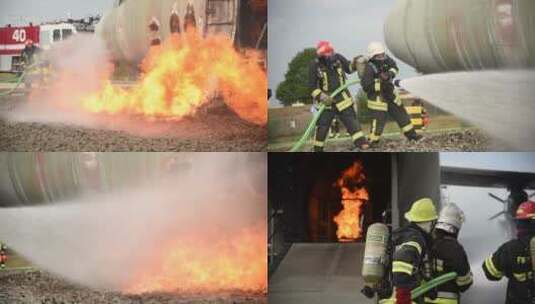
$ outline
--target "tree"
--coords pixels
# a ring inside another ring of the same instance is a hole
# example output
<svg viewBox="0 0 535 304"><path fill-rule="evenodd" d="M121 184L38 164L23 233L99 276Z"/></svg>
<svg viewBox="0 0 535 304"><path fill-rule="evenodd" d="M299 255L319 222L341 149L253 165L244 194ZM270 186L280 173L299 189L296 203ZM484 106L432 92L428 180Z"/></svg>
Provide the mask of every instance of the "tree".
<svg viewBox="0 0 535 304"><path fill-rule="evenodd" d="M312 89L308 87L309 65L316 57L316 52L314 48L307 48L297 54L291 61L288 66L288 70L285 75L285 80L277 86L276 94L276 98L281 101L283 105L288 106L297 101L298 101L308 104L312 103L312 99L311 95Z"/></svg>

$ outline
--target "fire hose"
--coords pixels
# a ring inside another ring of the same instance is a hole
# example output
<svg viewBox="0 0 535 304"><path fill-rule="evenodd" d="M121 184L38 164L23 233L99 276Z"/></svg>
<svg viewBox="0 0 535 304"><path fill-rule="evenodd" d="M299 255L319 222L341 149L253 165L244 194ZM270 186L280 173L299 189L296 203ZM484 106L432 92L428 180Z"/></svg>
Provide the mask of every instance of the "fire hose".
<svg viewBox="0 0 535 304"><path fill-rule="evenodd" d="M433 279L423 284L416 288L411 291L411 299L415 299L423 295L432 289L456 278L457 274L455 272L451 272L449 273L448 273Z"/></svg>
<svg viewBox="0 0 535 304"><path fill-rule="evenodd" d="M32 69L41 64L40 62L35 62L37 63L34 63L25 68L23 72L14 83L15 83L15 86L6 92L0 93L0 97L7 96L11 94L20 86L24 79L28 71Z"/></svg>
<svg viewBox="0 0 535 304"><path fill-rule="evenodd" d="M7 96L11 94L20 86L24 79L26 74L26 72L25 70L17 80L15 83L15 86L6 92L0 93L0 97Z"/></svg>
<svg viewBox="0 0 535 304"><path fill-rule="evenodd" d="M325 104L321 104L314 116L312 120L309 124L306 130L299 140L294 144L290 151L291 152L296 152L300 150L303 145L309 138L320 116L325 109ZM339 94L350 86L361 82L357 80L353 80L355 81L350 81L341 86L334 91L329 97L334 98Z"/></svg>

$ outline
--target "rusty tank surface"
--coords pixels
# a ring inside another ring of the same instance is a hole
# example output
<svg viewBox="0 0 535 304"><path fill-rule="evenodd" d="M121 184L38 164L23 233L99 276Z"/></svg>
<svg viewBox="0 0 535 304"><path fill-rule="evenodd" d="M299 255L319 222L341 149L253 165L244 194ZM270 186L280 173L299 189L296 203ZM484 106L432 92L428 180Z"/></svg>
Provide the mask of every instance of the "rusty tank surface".
<svg viewBox="0 0 535 304"><path fill-rule="evenodd" d="M106 14L98 25L96 31L97 35L104 40L113 58L117 60L123 60L136 63L141 61L149 49L151 40L155 34L163 41L172 34L184 32L190 27L195 27L201 35L224 34L231 38L238 48L248 48L267 49L267 0L128 0L117 0L113 9ZM151 32L150 23L156 24L157 31Z"/></svg>
<svg viewBox="0 0 535 304"><path fill-rule="evenodd" d="M453 71L493 69L535 69L535 0L482 0L476 1L454 0L447 1L427 0L397 0L385 24L384 33L386 44L394 55L423 74Z"/></svg>

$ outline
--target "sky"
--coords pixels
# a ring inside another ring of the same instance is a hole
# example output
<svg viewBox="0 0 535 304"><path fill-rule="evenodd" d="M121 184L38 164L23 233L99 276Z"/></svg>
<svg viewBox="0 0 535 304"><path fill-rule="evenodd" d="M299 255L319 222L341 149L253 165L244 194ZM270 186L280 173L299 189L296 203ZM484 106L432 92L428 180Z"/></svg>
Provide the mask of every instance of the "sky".
<svg viewBox="0 0 535 304"><path fill-rule="evenodd" d="M504 279L499 282L490 282L484 276L481 266L485 258L491 254L503 243L509 239L510 223L506 222L503 216L493 220L488 219L503 210L503 205L489 197L488 193L492 193L502 198L507 198L509 192L504 189L452 186L448 186L445 192L448 201L456 203L464 211L466 219L458 239L464 247L469 259L474 277L474 284L463 296L463 301L467 303L478 303L501 304L505 302L506 280ZM440 165L449 166L513 171L522 172L535 172L535 153L440 153Z"/></svg>
<svg viewBox="0 0 535 304"><path fill-rule="evenodd" d="M395 2L391 0L339 0L335 1L329 0L269 0L268 11L268 61L269 87L275 92L279 83L283 81L289 61L300 51L308 47L314 47L319 40L329 40L334 46L336 51L348 58L352 58L366 52L369 41L384 41L383 32L383 24ZM401 70L400 77L414 76L416 72L410 67L398 61ZM273 97L270 101L270 107L281 105Z"/></svg>
<svg viewBox="0 0 535 304"><path fill-rule="evenodd" d="M10 23L15 25L22 24L26 24L30 22L37 23L63 18L67 18L69 15L73 18L81 18L98 14L102 15L107 9L112 7L114 0L26 0L0 0L0 27Z"/></svg>
<svg viewBox="0 0 535 304"><path fill-rule="evenodd" d="M482 152L477 153L455 152L450 152L448 153L440 153L440 159L441 165L484 169L489 169L522 172L535 172L535 153L527 152L510 152L504 153Z"/></svg>

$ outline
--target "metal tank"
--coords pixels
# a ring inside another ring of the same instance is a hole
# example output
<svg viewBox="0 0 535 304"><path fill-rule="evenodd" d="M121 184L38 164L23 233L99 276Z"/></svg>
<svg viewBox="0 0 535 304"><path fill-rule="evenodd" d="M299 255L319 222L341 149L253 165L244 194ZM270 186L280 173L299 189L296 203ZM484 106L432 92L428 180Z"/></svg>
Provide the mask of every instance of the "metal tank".
<svg viewBox="0 0 535 304"><path fill-rule="evenodd" d="M397 0L385 24L384 33L387 46L394 55L421 73L433 73L466 70L521 68L535 68L535 0L450 0L446 1L434 0Z"/></svg>
<svg viewBox="0 0 535 304"><path fill-rule="evenodd" d="M114 59L121 59L131 62L140 62L149 49L150 43L150 38L149 24L155 19L159 22L159 37L164 40L173 32L183 32L188 24L194 23L198 30L205 35L217 33L227 34L233 41L236 35L240 0L121 0L115 2L115 7L106 14L98 25L96 30L97 34L105 41Z"/></svg>
<svg viewBox="0 0 535 304"><path fill-rule="evenodd" d="M93 152L81 153L58 152L54 153L30 152L2 152L0 156L0 207L45 204L67 200L81 194L108 192L143 181L154 179L173 173L190 169L192 164L192 156L188 153L97 153Z"/></svg>

